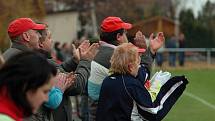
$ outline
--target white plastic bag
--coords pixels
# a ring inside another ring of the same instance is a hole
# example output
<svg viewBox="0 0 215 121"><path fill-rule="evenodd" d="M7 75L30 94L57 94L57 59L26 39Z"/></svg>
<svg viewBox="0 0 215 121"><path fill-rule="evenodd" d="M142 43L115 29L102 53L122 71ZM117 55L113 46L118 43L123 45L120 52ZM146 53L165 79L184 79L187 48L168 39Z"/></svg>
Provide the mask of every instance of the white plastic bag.
<svg viewBox="0 0 215 121"><path fill-rule="evenodd" d="M167 72L162 72L162 70L160 71L155 73L153 76L150 80L150 85L151 83L149 90L148 90L151 96L153 102L156 98L157 96L157 95L160 90L160 89L171 77L171 73Z"/></svg>
<svg viewBox="0 0 215 121"><path fill-rule="evenodd" d="M156 72L150 80L150 86L148 90L150 94L152 100L153 102L156 98L158 93L159 93L160 89L171 77L171 73L167 72L166 72L158 71L160 72ZM131 117L131 121L146 121L138 112L136 105L136 103L134 100L134 107L132 111Z"/></svg>

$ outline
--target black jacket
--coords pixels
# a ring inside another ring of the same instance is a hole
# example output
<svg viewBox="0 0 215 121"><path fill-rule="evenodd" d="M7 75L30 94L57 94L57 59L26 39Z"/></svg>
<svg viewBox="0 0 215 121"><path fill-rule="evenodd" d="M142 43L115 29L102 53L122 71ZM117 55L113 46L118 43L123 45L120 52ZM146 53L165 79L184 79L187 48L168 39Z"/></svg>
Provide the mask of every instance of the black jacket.
<svg viewBox="0 0 215 121"><path fill-rule="evenodd" d="M174 77L169 80L164 84L160 90L156 99L153 103L151 97L148 91L145 87L140 79L128 74L126 75L114 74L104 79L101 89L96 116L96 121L130 121L131 119L131 115L133 108L137 107L138 112L142 117L144 119L151 121L159 121L163 119L172 107L183 92L188 82L186 78L183 76Z"/></svg>

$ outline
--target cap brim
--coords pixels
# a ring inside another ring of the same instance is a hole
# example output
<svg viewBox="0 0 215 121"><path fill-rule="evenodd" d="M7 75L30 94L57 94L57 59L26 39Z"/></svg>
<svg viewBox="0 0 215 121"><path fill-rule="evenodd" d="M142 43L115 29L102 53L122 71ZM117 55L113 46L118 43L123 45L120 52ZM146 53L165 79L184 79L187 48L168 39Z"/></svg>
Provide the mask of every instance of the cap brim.
<svg viewBox="0 0 215 121"><path fill-rule="evenodd" d="M138 48L138 52L141 53L143 53L147 50L143 48L142 48Z"/></svg>
<svg viewBox="0 0 215 121"><path fill-rule="evenodd" d="M123 23L123 28L127 30L128 30L132 28L132 24L128 23Z"/></svg>
<svg viewBox="0 0 215 121"><path fill-rule="evenodd" d="M35 24L35 26L31 29L38 30L42 30L46 28L47 27L43 24Z"/></svg>

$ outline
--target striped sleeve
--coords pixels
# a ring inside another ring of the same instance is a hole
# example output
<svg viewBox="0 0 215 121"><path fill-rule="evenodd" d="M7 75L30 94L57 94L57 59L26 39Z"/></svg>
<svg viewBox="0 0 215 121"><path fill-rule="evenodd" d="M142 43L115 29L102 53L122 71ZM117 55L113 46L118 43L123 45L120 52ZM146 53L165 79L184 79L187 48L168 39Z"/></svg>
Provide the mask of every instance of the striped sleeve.
<svg viewBox="0 0 215 121"><path fill-rule="evenodd" d="M128 88L129 92L136 103L138 111L139 114L145 119L151 121L159 121L163 119L170 110L175 103L179 98L185 89L187 84L188 84L188 80L183 76L176 76L167 81L161 88L154 102L152 102L149 92L144 88L146 87L139 85L138 87L136 84L136 88Z"/></svg>

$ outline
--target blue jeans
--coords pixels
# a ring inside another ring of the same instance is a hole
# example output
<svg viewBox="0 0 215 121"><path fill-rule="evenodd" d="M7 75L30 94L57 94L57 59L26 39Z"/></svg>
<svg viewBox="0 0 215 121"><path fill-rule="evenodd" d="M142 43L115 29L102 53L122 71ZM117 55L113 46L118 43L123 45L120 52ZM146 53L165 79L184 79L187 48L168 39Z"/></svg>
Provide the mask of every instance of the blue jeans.
<svg viewBox="0 0 215 121"><path fill-rule="evenodd" d="M175 63L176 59L176 53L174 52L170 52L169 55L169 66L175 67L176 65L176 61Z"/></svg>
<svg viewBox="0 0 215 121"><path fill-rule="evenodd" d="M161 67L163 62L163 57L162 53L160 53L158 52L156 56L156 59L157 65Z"/></svg>
<svg viewBox="0 0 215 121"><path fill-rule="evenodd" d="M185 56L184 52L180 52L178 58L179 56L179 64L180 66L184 66Z"/></svg>

